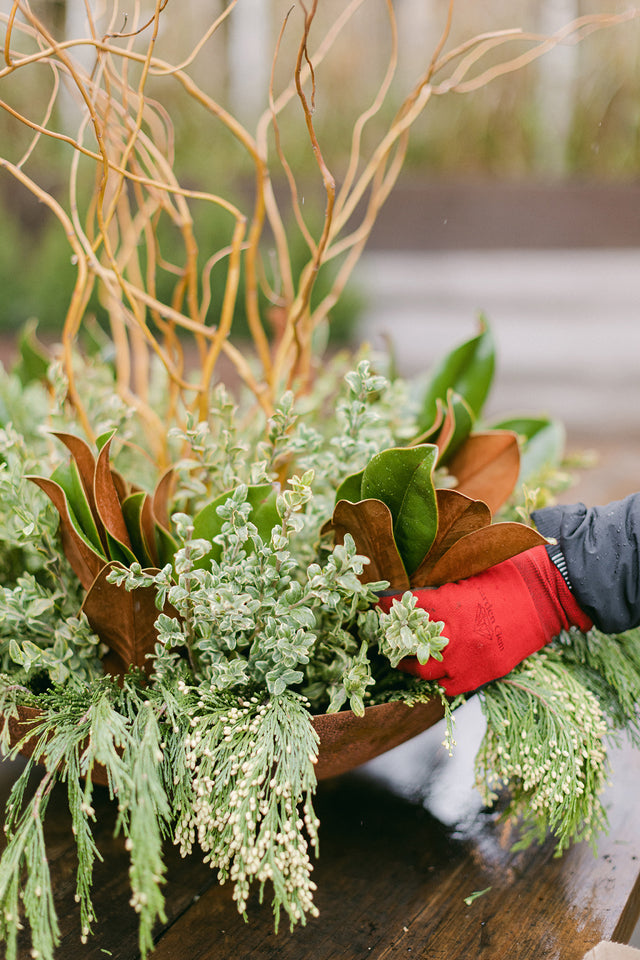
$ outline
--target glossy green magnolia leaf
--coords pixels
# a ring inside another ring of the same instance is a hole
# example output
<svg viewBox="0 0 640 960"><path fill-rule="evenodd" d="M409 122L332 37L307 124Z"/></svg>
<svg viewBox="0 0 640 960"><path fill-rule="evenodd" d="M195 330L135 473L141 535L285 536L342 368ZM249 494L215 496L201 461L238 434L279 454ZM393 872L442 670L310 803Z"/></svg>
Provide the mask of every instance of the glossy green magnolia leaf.
<svg viewBox="0 0 640 960"><path fill-rule="evenodd" d="M429 550L435 538L437 529L437 512L435 491L432 476L439 449L434 444L405 448L390 448L374 456L365 469L362 481L362 495L364 499L377 499L387 505L393 518L393 535L406 570L410 574L416 569Z"/></svg>
<svg viewBox="0 0 640 960"><path fill-rule="evenodd" d="M142 501L139 520L140 528L140 536L142 537L145 549L152 559L152 566L164 566L165 562L170 562L173 553L170 554L169 560L160 560L158 546L159 531L162 529L167 536L171 537L170 532L163 529L156 521L154 516L151 496L146 493ZM177 548L177 542L173 551Z"/></svg>
<svg viewBox="0 0 640 960"><path fill-rule="evenodd" d="M158 564L163 567L168 564L172 564L174 556L179 547L178 542L173 535L160 524L155 524L155 547L157 552Z"/></svg>
<svg viewBox="0 0 640 960"><path fill-rule="evenodd" d="M558 466L564 455L566 436L563 424L558 420L547 418L515 417L496 423L492 428L513 431L521 438L519 482L524 482L536 478L545 468Z"/></svg>
<svg viewBox="0 0 640 960"><path fill-rule="evenodd" d="M493 377L495 364L495 349L492 335L486 319L481 317L479 334L455 348L442 359L430 376L424 397L418 423L419 432L425 431L432 423L437 414L437 399L444 400L450 387L464 398L476 417L479 416L490 389Z"/></svg>
<svg viewBox="0 0 640 960"><path fill-rule="evenodd" d="M36 336L37 324L36 320L31 320L26 323L18 340L18 350L19 360L15 367L14 371L23 385L38 381L46 381L51 360L46 349Z"/></svg>
<svg viewBox="0 0 640 960"><path fill-rule="evenodd" d="M28 475L27 479L39 486L49 497L60 516L60 529L64 553L83 587L87 590L106 561L106 557L93 546L84 533L69 507L67 497L61 486L52 479Z"/></svg>
<svg viewBox="0 0 640 960"><path fill-rule="evenodd" d="M438 465L445 465L458 451L470 435L475 421L475 417L469 405L461 395L450 389L447 393L446 415L436 442L440 452L438 460Z"/></svg>
<svg viewBox="0 0 640 960"><path fill-rule="evenodd" d="M115 429L112 428L107 431L99 435L96 439L96 444L98 451L102 451L103 447L112 440L116 433Z"/></svg>
<svg viewBox="0 0 640 960"><path fill-rule="evenodd" d="M154 563L152 551L145 534L142 518L145 505L145 500L149 500L148 494L143 491L138 491L125 498L122 502L121 509L131 544L133 553L143 567L151 567ZM155 549L153 553L157 555Z"/></svg>
<svg viewBox="0 0 640 960"><path fill-rule="evenodd" d="M445 415L444 410L443 401L439 396L436 400L436 413L434 418L428 427L411 442L411 446L427 443L436 443L443 425Z"/></svg>
<svg viewBox="0 0 640 960"><path fill-rule="evenodd" d="M362 481L364 470L347 476L337 488L335 500L336 504L341 500L349 501L355 503L362 499Z"/></svg>
<svg viewBox="0 0 640 960"><path fill-rule="evenodd" d="M277 510L278 487L273 485L266 484L248 487L247 501L252 505L251 520L255 525L262 540L269 541L273 528L282 522Z"/></svg>
<svg viewBox="0 0 640 960"><path fill-rule="evenodd" d="M136 555L130 543L126 544L116 538L106 531L107 551L110 560L116 561L128 566L139 559Z"/></svg>
<svg viewBox="0 0 640 960"><path fill-rule="evenodd" d="M103 554L104 549L89 501L84 488L76 462L72 459L67 463L59 465L51 475L51 480L59 485L66 495L70 514L74 519L80 531L98 553Z"/></svg>
<svg viewBox="0 0 640 960"><path fill-rule="evenodd" d="M222 553L222 547L214 542L214 538L220 534L224 522L217 512L218 508L224 504L234 492L229 489L204 507L194 518L194 538L207 540L212 543L212 550L194 564L198 568L207 569L212 559L219 563ZM260 537L264 540L269 540L273 527L281 522L277 509L277 488L270 484L248 486L247 501L251 506L250 520L257 528Z"/></svg>
<svg viewBox="0 0 640 960"><path fill-rule="evenodd" d="M360 578L363 584L383 580L389 581L391 589L402 591L409 589L409 579L396 544L393 531L393 517L387 505L376 499L366 499L355 503L345 500L340 500L335 507L330 527L334 532L336 543L342 544L347 533L353 537L357 553L368 557L370 562L365 568Z"/></svg>

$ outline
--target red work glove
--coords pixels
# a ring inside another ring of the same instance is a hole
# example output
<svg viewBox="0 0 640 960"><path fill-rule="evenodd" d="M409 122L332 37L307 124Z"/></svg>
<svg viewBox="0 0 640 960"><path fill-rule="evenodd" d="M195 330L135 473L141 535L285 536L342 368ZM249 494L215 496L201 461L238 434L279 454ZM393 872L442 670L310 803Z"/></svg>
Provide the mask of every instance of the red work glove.
<svg viewBox="0 0 640 960"><path fill-rule="evenodd" d="M399 664L400 668L424 679L437 680L450 696L472 691L493 680L505 676L521 661L547 644L564 629L574 625L586 631L593 623L580 608L559 571L550 559L544 546L538 546L500 563L477 575L436 588L423 588L414 590L419 606L427 611L431 619L444 622L443 634L450 639L444 650L442 662L431 658L422 666L415 657L405 658ZM393 601L393 596L380 597L380 605L387 613Z"/></svg>

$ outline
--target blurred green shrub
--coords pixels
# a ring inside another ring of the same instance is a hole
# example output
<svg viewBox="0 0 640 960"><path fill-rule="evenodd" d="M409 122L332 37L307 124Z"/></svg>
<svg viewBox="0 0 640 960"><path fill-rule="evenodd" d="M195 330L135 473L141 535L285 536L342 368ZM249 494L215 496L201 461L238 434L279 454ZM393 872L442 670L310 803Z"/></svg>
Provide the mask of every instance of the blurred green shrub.
<svg viewBox="0 0 640 960"><path fill-rule="evenodd" d="M5 226L0 232L0 332L18 332L31 317L37 320L40 333L60 333L68 307L70 292L73 288L76 273L68 245L57 223L44 210L42 222L37 225L30 214L22 218L0 197L0 220ZM330 338L332 343L341 344L349 342L364 304L364 296L353 286L345 292L331 312ZM203 259L229 241L229 217L218 208L204 204L198 213L197 236ZM221 309L226 277L226 259L212 271L212 297L208 315L208 323L214 326ZM178 262L180 254L180 239L169 231L159 229L158 248L169 262ZM320 271L312 299L313 308L331 289L332 264L326 264ZM238 298L234 320L234 337L241 340L249 337L249 332L243 300ZM298 276L309 255L301 236L291 249L294 275ZM161 299L169 300L175 281L175 274L160 272L158 290ZM107 319L95 293L88 308L101 323Z"/></svg>

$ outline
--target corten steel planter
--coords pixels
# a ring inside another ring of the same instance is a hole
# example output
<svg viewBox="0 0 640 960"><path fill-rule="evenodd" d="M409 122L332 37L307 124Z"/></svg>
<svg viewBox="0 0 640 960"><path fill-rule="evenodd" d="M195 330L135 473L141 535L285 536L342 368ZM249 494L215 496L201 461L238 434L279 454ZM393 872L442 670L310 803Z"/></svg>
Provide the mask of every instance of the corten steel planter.
<svg viewBox="0 0 640 960"><path fill-rule="evenodd" d="M313 724L320 738L319 754L316 769L317 779L321 780L342 774L378 756L408 740L435 724L444 716L444 709L439 699L409 707L401 701L367 707L363 717L358 717L350 710L332 714L318 715L313 718ZM23 739L41 712L35 707L19 706L18 717L9 718L9 726L12 746ZM99 785L107 786L107 776L104 767L96 766L92 773L92 781ZM20 752L25 756L30 757L36 745L35 737L24 742Z"/></svg>

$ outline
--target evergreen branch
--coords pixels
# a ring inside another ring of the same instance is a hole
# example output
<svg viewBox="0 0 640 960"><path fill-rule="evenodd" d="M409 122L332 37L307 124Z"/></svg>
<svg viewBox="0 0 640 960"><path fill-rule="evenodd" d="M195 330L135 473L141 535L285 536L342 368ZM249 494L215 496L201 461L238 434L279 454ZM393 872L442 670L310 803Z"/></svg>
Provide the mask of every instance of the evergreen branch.
<svg viewBox="0 0 640 960"><path fill-rule="evenodd" d="M554 653L544 650L520 664L509 676L484 688L479 697L487 720L487 730L476 759L476 771L478 786L486 802L496 800L500 788L508 788L510 799L506 816L522 819L522 839L517 846L526 846L532 839L543 840L548 829L556 836L558 854L572 842L593 838L606 824L606 816L600 798L606 780L606 752L604 739L607 732L607 724L596 697Z"/></svg>

